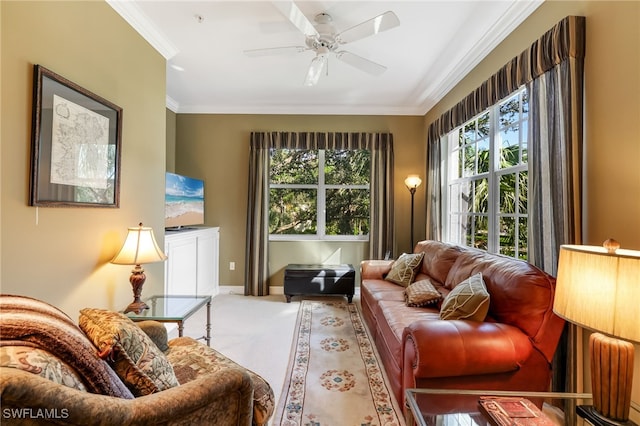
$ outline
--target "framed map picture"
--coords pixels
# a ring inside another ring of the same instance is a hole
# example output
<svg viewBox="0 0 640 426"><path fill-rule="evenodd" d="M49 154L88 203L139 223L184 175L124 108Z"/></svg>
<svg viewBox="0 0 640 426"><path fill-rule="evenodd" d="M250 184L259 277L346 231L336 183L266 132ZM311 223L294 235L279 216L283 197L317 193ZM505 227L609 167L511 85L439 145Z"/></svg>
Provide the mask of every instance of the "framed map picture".
<svg viewBox="0 0 640 426"><path fill-rule="evenodd" d="M120 154L121 148L122 109L116 105L39 65L35 65L34 69L30 198L30 205L56 207L119 207Z"/></svg>

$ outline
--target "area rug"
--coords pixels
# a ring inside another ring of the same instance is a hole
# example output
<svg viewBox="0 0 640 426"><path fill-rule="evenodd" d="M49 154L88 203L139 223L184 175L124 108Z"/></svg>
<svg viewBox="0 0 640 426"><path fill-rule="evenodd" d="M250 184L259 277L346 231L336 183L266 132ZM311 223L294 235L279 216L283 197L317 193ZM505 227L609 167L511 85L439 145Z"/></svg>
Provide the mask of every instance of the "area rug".
<svg viewBox="0 0 640 426"><path fill-rule="evenodd" d="M287 374L272 425L296 426L404 426L403 414L393 396L377 353L355 303L347 303L343 301L328 301L302 300L300 307Z"/></svg>

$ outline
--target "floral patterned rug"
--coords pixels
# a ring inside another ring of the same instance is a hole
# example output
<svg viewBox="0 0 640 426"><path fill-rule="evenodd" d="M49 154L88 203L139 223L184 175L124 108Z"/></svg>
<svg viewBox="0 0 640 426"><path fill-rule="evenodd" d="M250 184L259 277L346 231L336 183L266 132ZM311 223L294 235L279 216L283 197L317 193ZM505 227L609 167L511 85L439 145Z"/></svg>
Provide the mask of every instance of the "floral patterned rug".
<svg viewBox="0 0 640 426"><path fill-rule="evenodd" d="M328 301L302 300L300 307L289 366L278 408L273 419L272 425L295 426L404 426L402 413L393 397L377 353L355 303L349 304L343 301Z"/></svg>

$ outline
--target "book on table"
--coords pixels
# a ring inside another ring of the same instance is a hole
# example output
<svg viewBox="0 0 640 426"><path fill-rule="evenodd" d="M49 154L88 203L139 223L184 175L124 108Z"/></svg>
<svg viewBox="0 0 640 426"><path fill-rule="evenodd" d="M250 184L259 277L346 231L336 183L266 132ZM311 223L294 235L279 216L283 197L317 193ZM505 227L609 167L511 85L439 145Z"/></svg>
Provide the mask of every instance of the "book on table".
<svg viewBox="0 0 640 426"><path fill-rule="evenodd" d="M538 407L526 398L516 397L480 397L478 403L481 410L495 426L553 426L554 424Z"/></svg>

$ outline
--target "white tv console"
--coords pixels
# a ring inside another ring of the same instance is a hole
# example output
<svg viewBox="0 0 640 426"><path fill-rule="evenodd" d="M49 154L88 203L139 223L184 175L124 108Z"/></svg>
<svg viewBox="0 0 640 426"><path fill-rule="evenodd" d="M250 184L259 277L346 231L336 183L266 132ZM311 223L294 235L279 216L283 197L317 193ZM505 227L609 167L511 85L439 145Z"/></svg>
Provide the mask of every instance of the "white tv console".
<svg viewBox="0 0 640 426"><path fill-rule="evenodd" d="M181 295L214 296L219 293L219 227L194 227L174 231L169 229L165 233L165 254L169 257L165 263L165 295Z"/></svg>

